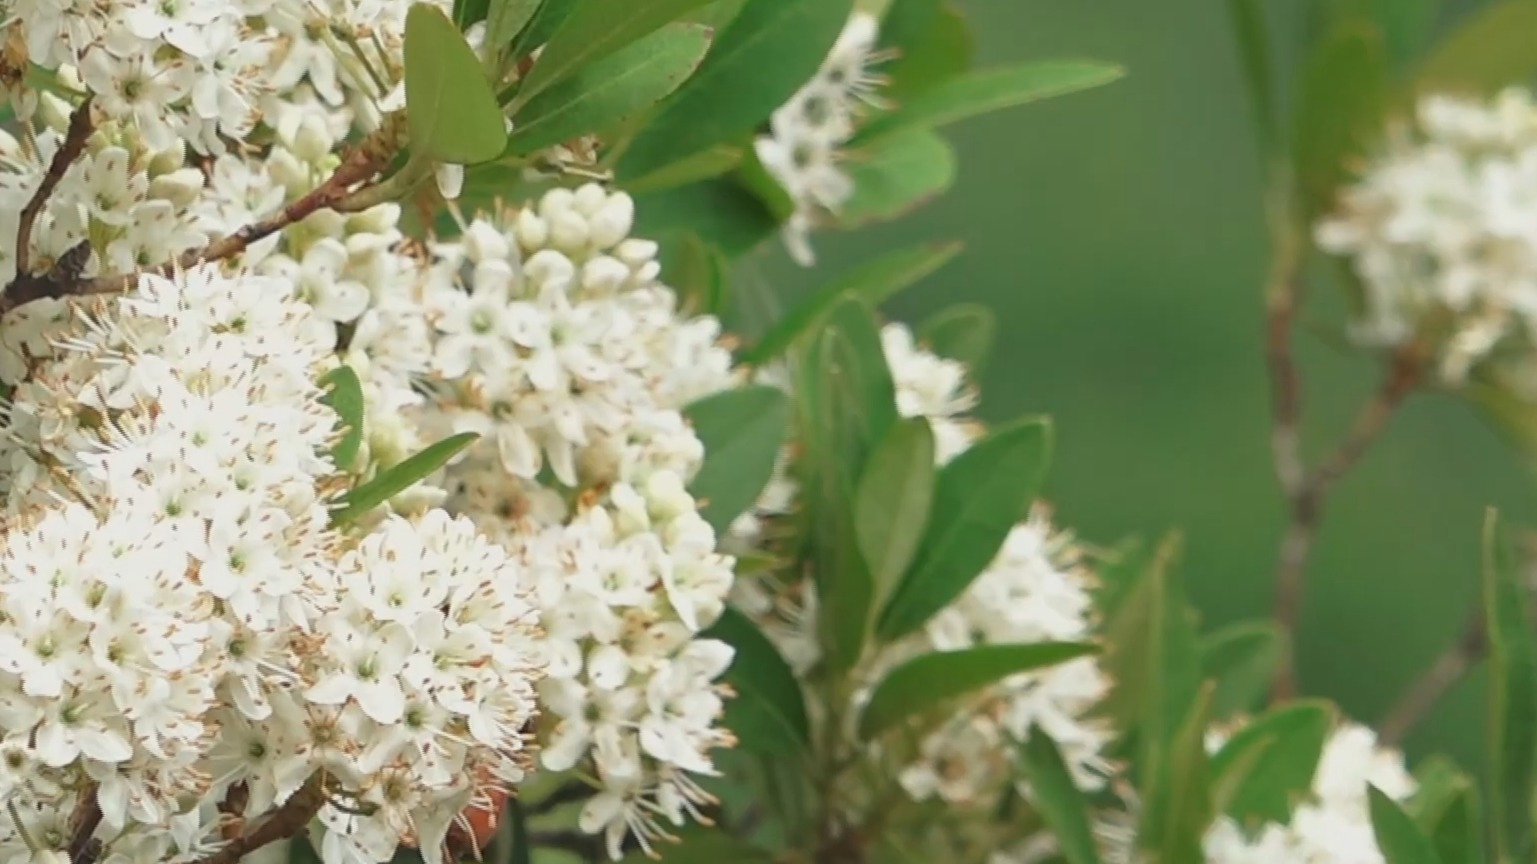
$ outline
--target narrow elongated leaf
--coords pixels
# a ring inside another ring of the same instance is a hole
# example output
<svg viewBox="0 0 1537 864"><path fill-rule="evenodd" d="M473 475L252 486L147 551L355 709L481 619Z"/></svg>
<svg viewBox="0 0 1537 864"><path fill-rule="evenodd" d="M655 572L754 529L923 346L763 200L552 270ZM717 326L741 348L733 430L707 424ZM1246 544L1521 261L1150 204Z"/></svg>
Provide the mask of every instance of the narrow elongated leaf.
<svg viewBox="0 0 1537 864"><path fill-rule="evenodd" d="M896 59L883 70L891 82L881 94L899 105L962 75L970 68L974 53L974 41L965 17L958 10L937 0L894 0L881 29L880 48L896 53Z"/></svg>
<svg viewBox="0 0 1537 864"><path fill-rule="evenodd" d="M1293 152L1298 182L1313 211L1328 209L1337 187L1349 176L1351 164L1360 158L1380 133L1386 104L1387 60L1380 32L1359 21L1345 21L1325 36L1313 49L1304 66L1298 91L1293 130Z"/></svg>
<svg viewBox="0 0 1537 864"><path fill-rule="evenodd" d="M1416 91L1420 93L1449 92L1476 95L1489 95L1507 86L1528 83L1537 70L1537 53L1531 50L1533 39L1537 37L1537 0L1495 0L1484 5L1461 22L1423 61L1415 80ZM1390 0L1378 0L1386 6Z"/></svg>
<svg viewBox="0 0 1537 864"><path fill-rule="evenodd" d="M583 0L542 0L535 14L527 23L514 40L509 50L509 55L514 58L523 58L537 48L546 43L571 15Z"/></svg>
<svg viewBox="0 0 1537 864"><path fill-rule="evenodd" d="M949 144L932 131L920 128L901 131L873 142L850 161L847 169L856 189L836 215L839 226L849 229L902 216L944 192L953 184L956 173L956 157Z"/></svg>
<svg viewBox="0 0 1537 864"><path fill-rule="evenodd" d="M1269 151L1275 146L1275 131L1277 127L1275 86L1272 66L1269 28L1263 0L1226 0L1256 125L1257 135L1264 150Z"/></svg>
<svg viewBox="0 0 1537 864"><path fill-rule="evenodd" d="M1226 792L1225 812L1242 824L1289 823L1293 805L1307 795L1334 720L1334 711L1328 703L1311 700L1281 705L1260 716L1235 733L1212 759L1212 772Z"/></svg>
<svg viewBox="0 0 1537 864"><path fill-rule="evenodd" d="M507 864L531 864L533 849L528 826L528 815L517 795L509 795L506 802L511 822L510 831L510 855Z"/></svg>
<svg viewBox="0 0 1537 864"><path fill-rule="evenodd" d="M1263 697L1284 649L1285 634L1271 621L1237 623L1212 633L1202 640L1202 669L1204 677L1216 682L1212 711L1214 719L1221 719L1250 711Z"/></svg>
<svg viewBox="0 0 1537 864"><path fill-rule="evenodd" d="M1368 787L1370 817L1378 846L1387 864L1442 864L1431 842L1396 802L1374 785Z"/></svg>
<svg viewBox="0 0 1537 864"><path fill-rule="evenodd" d="M1532 820L1534 770L1537 766L1537 651L1526 592L1496 515L1491 510L1484 527L1484 589L1490 648L1490 717L1492 726L1489 738L1491 788L1490 803L1495 859L1502 864L1529 861L1533 849Z"/></svg>
<svg viewBox="0 0 1537 864"><path fill-rule="evenodd" d="M1477 784L1444 756L1433 755L1422 762L1414 773L1418 789L1404 807L1421 831L1430 838L1441 860L1447 864L1478 864L1485 861L1484 838Z"/></svg>
<svg viewBox="0 0 1537 864"><path fill-rule="evenodd" d="M725 678L738 695L727 703L724 725L736 733L741 748L773 755L792 753L809 745L809 726L801 688L792 671L773 645L749 618L729 606L717 622L704 635L726 642L735 649L735 656Z"/></svg>
<svg viewBox="0 0 1537 864"><path fill-rule="evenodd" d="M440 9L425 3L415 3L407 14L404 45L406 109L412 149L442 163L469 164L488 161L500 155L506 143L506 128L499 104L478 58L448 16Z"/></svg>
<svg viewBox="0 0 1537 864"><path fill-rule="evenodd" d="M1016 674L1038 670L1095 653L1099 649L1093 644L1048 642L1039 644L994 645L922 655L895 668L877 685L859 719L859 735L868 741L910 718L933 711L940 704L984 688Z"/></svg>
<svg viewBox="0 0 1537 864"><path fill-rule="evenodd" d="M943 83L913 98L897 110L880 116L860 132L856 142L871 142L893 133L915 128L932 129L983 114L1040 100L1105 85L1123 76L1125 70L1115 65L1086 61L1048 61L1018 66L975 71Z"/></svg>
<svg viewBox="0 0 1537 864"><path fill-rule="evenodd" d="M812 297L799 303L770 329L757 344L742 353L741 360L751 365L761 365L775 359L804 334L812 331L822 323L829 310L846 295L855 295L873 307L938 270L960 253L961 243L922 246L891 253L854 269L829 283Z"/></svg>
<svg viewBox="0 0 1537 864"><path fill-rule="evenodd" d="M991 353L997 330L996 317L991 309L979 304L958 304L938 312L919 326L917 337L935 353L960 362L968 368L974 381L979 377Z"/></svg>
<svg viewBox="0 0 1537 864"><path fill-rule="evenodd" d="M822 333L799 358L801 405L803 415L800 439L805 445L803 464L807 483L808 514L819 604L820 637L829 663L834 669L850 669L862 655L870 627L874 582L857 544L853 510L857 481L873 448L897 421L894 389L873 315L866 305L850 297L832 311Z"/></svg>
<svg viewBox="0 0 1537 864"><path fill-rule="evenodd" d="M1378 23L1384 35L1388 55L1396 65L1401 66L1415 60L1422 55L1424 46L1434 27L1439 10L1439 0L1372 0L1373 17Z"/></svg>
<svg viewBox="0 0 1537 864"><path fill-rule="evenodd" d="M715 146L742 139L813 77L842 29L852 7L852 0L749 0L718 36L710 53L695 76L665 103L646 128L629 144L616 169L621 181L656 171L666 165Z"/></svg>
<svg viewBox="0 0 1537 864"><path fill-rule="evenodd" d="M777 456L787 433L790 415L789 400L783 392L773 387L758 385L723 391L692 403L683 411L705 448L706 459L692 482L691 492L705 503L700 514L721 534L736 518L755 502L772 475Z"/></svg>
<svg viewBox="0 0 1537 864"><path fill-rule="evenodd" d="M528 101L516 114L519 122L509 140L510 152L525 155L588 133L610 128L649 108L677 88L697 67L708 49L710 33L703 25L680 23L667 26L594 63Z"/></svg>
<svg viewBox="0 0 1537 864"><path fill-rule="evenodd" d="M457 28L463 31L486 18L489 4L489 0L455 0L452 9L452 18Z"/></svg>
<svg viewBox="0 0 1537 864"><path fill-rule="evenodd" d="M912 560L929 518L936 478L934 433L926 419L918 418L897 423L875 448L858 484L854 512L856 533L860 550L874 580L876 606L882 603Z"/></svg>
<svg viewBox="0 0 1537 864"><path fill-rule="evenodd" d="M1180 864L1202 861L1202 839L1214 815L1212 804L1212 769L1205 745L1212 689L1209 683L1199 689L1193 702L1186 707L1186 715L1166 749L1156 750L1142 788L1143 799L1147 802L1138 833L1138 842L1156 864Z"/></svg>
<svg viewBox="0 0 1537 864"><path fill-rule="evenodd" d="M486 44L496 50L499 56L509 48L514 40L533 19L540 7L541 0L490 0L487 15Z"/></svg>
<svg viewBox="0 0 1537 864"><path fill-rule="evenodd" d="M519 88L515 106L525 105L533 98L554 84L571 76L580 69L608 56L708 2L708 0L580 0L576 6L550 38L532 69Z"/></svg>
<svg viewBox="0 0 1537 864"><path fill-rule="evenodd" d="M903 577L880 616L876 634L886 642L913 631L962 594L994 558L1013 526L1026 512L1044 480L1051 450L1051 428L1048 420L1028 418L996 430L949 463L937 475L931 517L914 564Z"/></svg>
<svg viewBox="0 0 1537 864"><path fill-rule="evenodd" d="M346 525L435 472L480 436L474 433L462 433L439 441L376 476L368 482L354 488L340 498L332 516L332 525Z"/></svg>
<svg viewBox="0 0 1537 864"><path fill-rule="evenodd" d="M1056 743L1038 726L1034 726L1029 731L1020 753L1033 797L1033 804L1054 836L1063 856L1069 864L1098 864L1100 859L1092 827L1087 799L1077 787Z"/></svg>
<svg viewBox="0 0 1537 864"><path fill-rule="evenodd" d="M320 384L328 390L321 401L337 413L343 432L331 451L334 464L343 471L349 469L357 458L364 436L364 422L365 400L357 374L350 366L342 365L329 372L320 379Z"/></svg>

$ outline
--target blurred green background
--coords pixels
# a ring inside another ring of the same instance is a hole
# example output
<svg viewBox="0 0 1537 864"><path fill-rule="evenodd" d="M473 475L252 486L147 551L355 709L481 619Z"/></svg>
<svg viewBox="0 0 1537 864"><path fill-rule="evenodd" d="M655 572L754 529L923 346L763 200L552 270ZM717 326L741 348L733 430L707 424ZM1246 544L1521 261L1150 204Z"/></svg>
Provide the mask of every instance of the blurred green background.
<svg viewBox="0 0 1537 864"><path fill-rule="evenodd" d="M991 305L1000 320L999 344L983 380L985 418L1048 412L1057 422L1059 448L1049 491L1061 522L1095 543L1179 528L1186 536L1183 574L1208 627L1269 613L1272 570L1284 516L1270 461L1268 391L1262 349L1265 240L1249 114L1223 0L960 0L971 22L980 64L1074 56L1122 62L1130 75L1107 87L970 121L948 133L960 156L959 181L947 195L897 225L819 240L820 267L808 275L774 252L753 263L752 275L786 298L881 250L929 239L958 238L967 244L961 258L887 307L895 317L915 321L949 303L971 301ZM1335 700L1353 717L1372 722L1453 637L1477 594L1480 521L1491 504L1522 523L1537 515L1533 481L1494 434L1464 406L1442 396L1413 398L1385 437L1331 496L1309 574L1299 654L1304 689ZM1306 383L1305 424L1312 455L1332 445L1376 380L1375 366L1302 331L1297 340ZM1484 682L1477 674L1458 687L1409 740L1411 755L1443 749L1470 766L1482 760ZM1341 322L1342 306L1320 285L1304 310L1303 321ZM1279 39L1301 30L1293 0L1272 3ZM1443 27L1478 3L1445 3Z"/></svg>

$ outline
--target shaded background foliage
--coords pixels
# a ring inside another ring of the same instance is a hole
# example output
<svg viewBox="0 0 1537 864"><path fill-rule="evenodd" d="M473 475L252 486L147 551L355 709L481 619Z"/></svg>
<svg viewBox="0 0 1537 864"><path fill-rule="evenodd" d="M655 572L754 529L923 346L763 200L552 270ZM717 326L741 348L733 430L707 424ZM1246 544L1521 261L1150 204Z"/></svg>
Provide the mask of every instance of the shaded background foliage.
<svg viewBox="0 0 1537 864"><path fill-rule="evenodd" d="M818 239L820 274L833 274L888 249L951 236L966 241L966 253L886 307L897 318L914 321L957 301L984 303L999 315L1000 339L983 378L983 417L996 421L1033 411L1054 415L1059 441L1047 492L1063 522L1097 544L1178 527L1186 534L1183 575L1207 627L1269 614L1274 557L1284 518L1270 462L1268 393L1262 347L1265 235L1251 125L1225 5L1217 0L960 0L975 36L978 65L1070 56L1113 58L1130 72L1112 87L965 122L947 133L959 152L959 178L949 194L898 224ZM1372 723L1455 634L1478 591L1480 526L1486 505L1497 506L1517 525L1537 518L1537 485L1483 421L1449 399L1420 394L1332 496L1310 572L1298 654L1305 691L1334 699L1355 718ZM1375 365L1332 348L1326 336L1301 333L1297 342L1305 376L1310 453L1337 437L1376 378ZM1410 755L1440 749L1470 767L1482 764L1483 677L1476 673L1458 687L1409 738ZM748 265L733 318L747 332L771 288L781 308L822 282L792 266L773 245ZM1344 307L1322 276L1312 279L1303 323L1337 327ZM1305 3L1269 3L1278 38L1301 31ZM1481 4L1475 0L1443 3L1440 30ZM1279 56L1281 70L1294 69L1296 57Z"/></svg>

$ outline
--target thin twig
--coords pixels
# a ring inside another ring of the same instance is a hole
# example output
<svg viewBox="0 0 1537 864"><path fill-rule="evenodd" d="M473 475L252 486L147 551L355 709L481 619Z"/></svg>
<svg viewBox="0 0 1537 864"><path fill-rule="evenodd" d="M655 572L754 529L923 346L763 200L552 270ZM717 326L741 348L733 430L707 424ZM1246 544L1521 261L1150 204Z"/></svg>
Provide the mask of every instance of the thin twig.
<svg viewBox="0 0 1537 864"><path fill-rule="evenodd" d="M1469 615L1461 634L1409 688L1387 713L1379 726L1378 738L1384 746L1398 746L1405 736L1488 651L1487 619L1481 602Z"/></svg>
<svg viewBox="0 0 1537 864"><path fill-rule="evenodd" d="M199 860L194 864L236 864L247 855L272 843L291 838L304 830L309 822L326 802L326 795L318 773L281 806L271 812L252 828L224 845L216 852Z"/></svg>
<svg viewBox="0 0 1537 864"><path fill-rule="evenodd" d="M94 864L101 852L101 843L93 836L101 823L103 816L98 801L96 784L92 783L81 789L71 821L71 838L66 851L71 864Z"/></svg>
<svg viewBox="0 0 1537 864"><path fill-rule="evenodd" d="M1346 435L1332 453L1302 479L1289 496L1289 521L1279 552L1275 579L1276 591L1274 618L1288 638L1272 689L1272 698L1277 701L1294 697L1297 691L1293 642L1300 614L1305 569L1315 538L1325 498L1332 485L1351 470L1380 435L1406 398L1420 384L1424 363L1421 346L1412 342L1395 352L1388 364L1381 386L1360 410Z"/></svg>
<svg viewBox="0 0 1537 864"><path fill-rule="evenodd" d="M20 212L16 239L15 268L18 275L29 273L31 239L35 223L56 188L69 168L82 154L94 129L91 97L87 96L72 113L64 139L56 150L38 187Z"/></svg>

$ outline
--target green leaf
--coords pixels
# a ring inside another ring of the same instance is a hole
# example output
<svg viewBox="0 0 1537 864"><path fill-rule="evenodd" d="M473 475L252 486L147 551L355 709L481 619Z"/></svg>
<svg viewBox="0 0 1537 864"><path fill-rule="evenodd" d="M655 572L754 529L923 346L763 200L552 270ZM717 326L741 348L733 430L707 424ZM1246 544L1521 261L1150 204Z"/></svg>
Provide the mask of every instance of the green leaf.
<svg viewBox="0 0 1537 864"><path fill-rule="evenodd" d="M755 385L720 392L690 404L683 411L705 448L705 460L693 481L690 492L704 503L701 514L719 534L724 533L733 521L754 503L770 479L788 428L790 409L789 399L783 392L771 386Z"/></svg>
<svg viewBox="0 0 1537 864"><path fill-rule="evenodd" d="M519 88L514 106L524 106L540 93L584 68L676 20L709 0L580 0L546 44L534 66ZM521 111L514 111L514 117L521 116Z"/></svg>
<svg viewBox="0 0 1537 864"><path fill-rule="evenodd" d="M1427 41L1434 27L1439 10L1439 0L1372 0L1373 17L1378 23L1384 35L1387 50L1394 63L1399 65L1406 64L1420 57Z"/></svg>
<svg viewBox="0 0 1537 864"><path fill-rule="evenodd" d="M1368 789L1370 816L1378 846L1387 864L1442 864L1429 838L1425 836L1398 804L1374 785L1370 785Z"/></svg>
<svg viewBox="0 0 1537 864"><path fill-rule="evenodd" d="M327 391L320 401L337 413L344 431L342 436L332 448L331 455L333 462L339 469L348 470L356 460L364 438L364 421L365 401L360 382L356 373L350 366L341 365L322 376L319 383Z"/></svg>
<svg viewBox="0 0 1537 864"><path fill-rule="evenodd" d="M1441 92L1463 93L1471 95L1490 95L1507 86L1528 83L1537 71L1537 51L1532 50L1533 41L1537 38L1537 0L1498 0L1484 5L1462 21L1446 38L1433 48L1420 67L1415 82L1415 90L1422 94ZM1378 0L1385 4L1390 0Z"/></svg>
<svg viewBox="0 0 1537 864"><path fill-rule="evenodd" d="M935 354L960 362L967 367L974 382L979 378L993 347L997 328L996 317L990 309L979 304L957 304L938 313L921 324L916 335Z"/></svg>
<svg viewBox="0 0 1537 864"><path fill-rule="evenodd" d="M508 795L506 803L508 815L511 822L508 841L510 849L508 864L531 864L533 847L528 826L528 815L518 795Z"/></svg>
<svg viewBox="0 0 1537 864"><path fill-rule="evenodd" d="M719 620L703 635L729 643L737 652L724 678L738 694L727 703L723 724L737 735L740 747L756 752L779 756L807 748L810 742L809 726L801 687L790 668L774 646L749 618L729 606Z"/></svg>
<svg viewBox="0 0 1537 864"><path fill-rule="evenodd" d="M1107 655L1101 663L1117 685L1104 701L1104 709L1120 729L1135 734L1145 758L1143 765L1156 761L1152 758L1172 741L1200 687L1200 652L1195 626L1173 564L1179 540L1172 535L1163 541L1140 577L1128 589L1106 626Z"/></svg>
<svg viewBox="0 0 1537 864"><path fill-rule="evenodd" d="M860 550L873 578L875 587L874 603L878 606L883 602L913 559L928 520L936 482L934 433L926 419L919 418L896 423L874 450L858 483L854 513L856 534Z"/></svg>
<svg viewBox="0 0 1537 864"><path fill-rule="evenodd" d="M1212 793L1213 767L1210 763L1205 744L1212 690L1209 683L1198 689L1167 749L1156 750L1143 784L1142 795L1146 805L1138 830L1138 842L1149 855L1153 864L1184 864L1203 861L1202 839L1213 818Z"/></svg>
<svg viewBox="0 0 1537 864"><path fill-rule="evenodd" d="M680 23L667 26L594 63L532 98L516 115L519 122L509 140L509 152L525 155L591 132L612 128L655 104L679 86L695 70L708 49L710 33L703 25Z"/></svg>
<svg viewBox="0 0 1537 864"><path fill-rule="evenodd" d="M1330 208L1337 187L1350 176L1350 165L1361 158L1380 133L1386 104L1387 61L1381 35L1374 27L1360 21L1346 20L1333 29L1314 48L1305 62L1297 92L1293 132L1293 153L1298 184L1314 213Z"/></svg>
<svg viewBox="0 0 1537 864"><path fill-rule="evenodd" d="M496 48L496 56L500 57L524 29L534 18L540 7L542 0L491 0L487 14L486 45Z"/></svg>
<svg viewBox="0 0 1537 864"><path fill-rule="evenodd" d="M894 387L872 311L856 299L848 298L831 312L820 336L811 342L796 363L802 416L799 438L805 448L801 462L812 558L820 607L819 634L828 663L836 670L847 670L860 660L870 627L874 581L858 548L853 510L857 481L874 447L897 421Z"/></svg>
<svg viewBox="0 0 1537 864"><path fill-rule="evenodd" d="M1028 418L996 430L951 461L938 473L933 496L932 515L913 565L902 578L879 617L877 633L881 641L890 641L910 633L962 594L974 579L990 564L1017 521L1023 518L1044 480L1053 442L1049 420Z"/></svg>
<svg viewBox="0 0 1537 864"><path fill-rule="evenodd" d="M406 108L412 150L442 163L470 164L492 160L500 155L506 143L506 128L499 104L479 60L462 35L442 10L427 3L414 3L407 14L404 49Z"/></svg>
<svg viewBox="0 0 1537 864"><path fill-rule="evenodd" d="M706 149L746 137L815 74L845 24L852 7L852 0L749 0L735 18L718 35L714 46L697 73L654 114L647 128L632 141L620 159L615 173L621 181L647 174Z"/></svg>
<svg viewBox="0 0 1537 864"><path fill-rule="evenodd" d="M1096 653L1097 646L1084 643L1045 642L1034 644L990 645L967 649L924 654L895 668L877 684L859 718L859 737L867 741L915 716L931 712L942 703L970 694L1014 675L1046 668Z"/></svg>
<svg viewBox="0 0 1537 864"><path fill-rule="evenodd" d="M973 41L964 16L956 10L942 4L941 0L894 0L880 28L880 50L896 53L896 59L883 71L890 82L881 95L899 104L965 73L970 67L973 55Z"/></svg>
<svg viewBox="0 0 1537 864"><path fill-rule="evenodd" d="M921 129L912 129L884 137L857 151L847 165L855 190L836 215L838 225L847 229L896 218L920 206L949 188L954 182L956 171L955 155L950 145L932 131Z"/></svg>
<svg viewBox="0 0 1537 864"><path fill-rule="evenodd" d="M855 143L870 142L891 134L916 128L932 129L990 112L1105 85L1123 76L1125 71L1119 66L1089 61L1047 61L1011 67L979 70L948 81L914 97L896 111L880 115L859 133Z"/></svg>
<svg viewBox="0 0 1537 864"><path fill-rule="evenodd" d="M332 524L339 526L354 521L436 471L479 437L476 433L462 433L439 441L377 475L371 480L354 488L339 498L332 514Z"/></svg>
<svg viewBox="0 0 1537 864"><path fill-rule="evenodd" d="M1234 733L1212 760L1212 771L1225 791L1224 812L1244 825L1255 826L1266 823L1289 824L1293 805L1308 794L1327 739L1335 720L1333 707L1323 701L1309 700L1284 704L1265 713Z"/></svg>
<svg viewBox="0 0 1537 864"><path fill-rule="evenodd" d="M1277 124L1275 87L1271 56L1270 35L1263 0L1227 0L1228 9L1237 43L1259 139L1265 151L1270 152L1274 146Z"/></svg>
<svg viewBox="0 0 1537 864"><path fill-rule="evenodd" d="M489 0L454 0L452 19L458 29L462 31L486 18L489 4Z"/></svg>
<svg viewBox="0 0 1537 864"><path fill-rule="evenodd" d="M1268 620L1233 624L1210 634L1202 640L1202 669L1204 677L1216 682L1212 713L1215 720L1249 712L1263 697L1284 650L1285 636L1278 626Z"/></svg>
<svg viewBox="0 0 1537 864"><path fill-rule="evenodd" d="M726 307L729 275L729 263L720 251L705 243L694 233L682 233L662 244L660 261L665 279L677 293L681 310L688 315L711 315L719 317Z"/></svg>
<svg viewBox="0 0 1537 864"><path fill-rule="evenodd" d="M938 270L960 253L961 243L950 243L939 245L930 245L891 253L855 268L831 282L810 298L799 303L773 326L753 347L741 353L741 361L750 365L762 365L776 358L805 333L812 331L824 321L828 311L847 295L855 295L873 307Z"/></svg>
<svg viewBox="0 0 1537 864"><path fill-rule="evenodd" d="M547 42L572 14L582 0L543 0L534 16L515 38L509 50L509 55L514 58L522 58Z"/></svg>
<svg viewBox="0 0 1537 864"><path fill-rule="evenodd" d="M1148 571L1154 559L1154 548L1141 537L1133 536L1123 539L1105 552L1096 571L1098 589L1095 593L1095 606L1103 621L1112 620L1117 614L1125 598L1130 595Z"/></svg>
<svg viewBox="0 0 1537 864"><path fill-rule="evenodd" d="M1531 860L1533 845L1532 826L1534 770L1537 766L1537 644L1534 639L1527 592L1497 517L1491 510L1484 526L1484 591L1490 650L1490 769L1491 783L1490 808L1496 861L1505 864Z"/></svg>
<svg viewBox="0 0 1537 864"><path fill-rule="evenodd" d="M702 240L718 247L729 257L735 257L752 249L776 231L778 223L758 200L727 178L717 178L635 196L637 219L636 236L659 236L678 231L695 231Z"/></svg>
<svg viewBox="0 0 1537 864"><path fill-rule="evenodd" d="M1088 801L1082 791L1078 789L1056 743L1037 725L1030 729L1020 750L1023 765L1033 798L1032 803L1054 836L1063 856L1069 864L1099 864L1099 856L1090 818Z"/></svg>
<svg viewBox="0 0 1537 864"><path fill-rule="evenodd" d="M1433 755L1421 763L1415 772L1416 792L1406 805L1406 809L1424 834L1431 838L1441 860L1449 864L1481 864L1485 861L1483 827L1481 821L1478 791L1475 782L1444 756Z"/></svg>
<svg viewBox="0 0 1537 864"><path fill-rule="evenodd" d="M709 149L640 177L626 182L625 188L633 195L669 189L719 177L735 169L743 161L743 152L740 148L722 146Z"/></svg>

